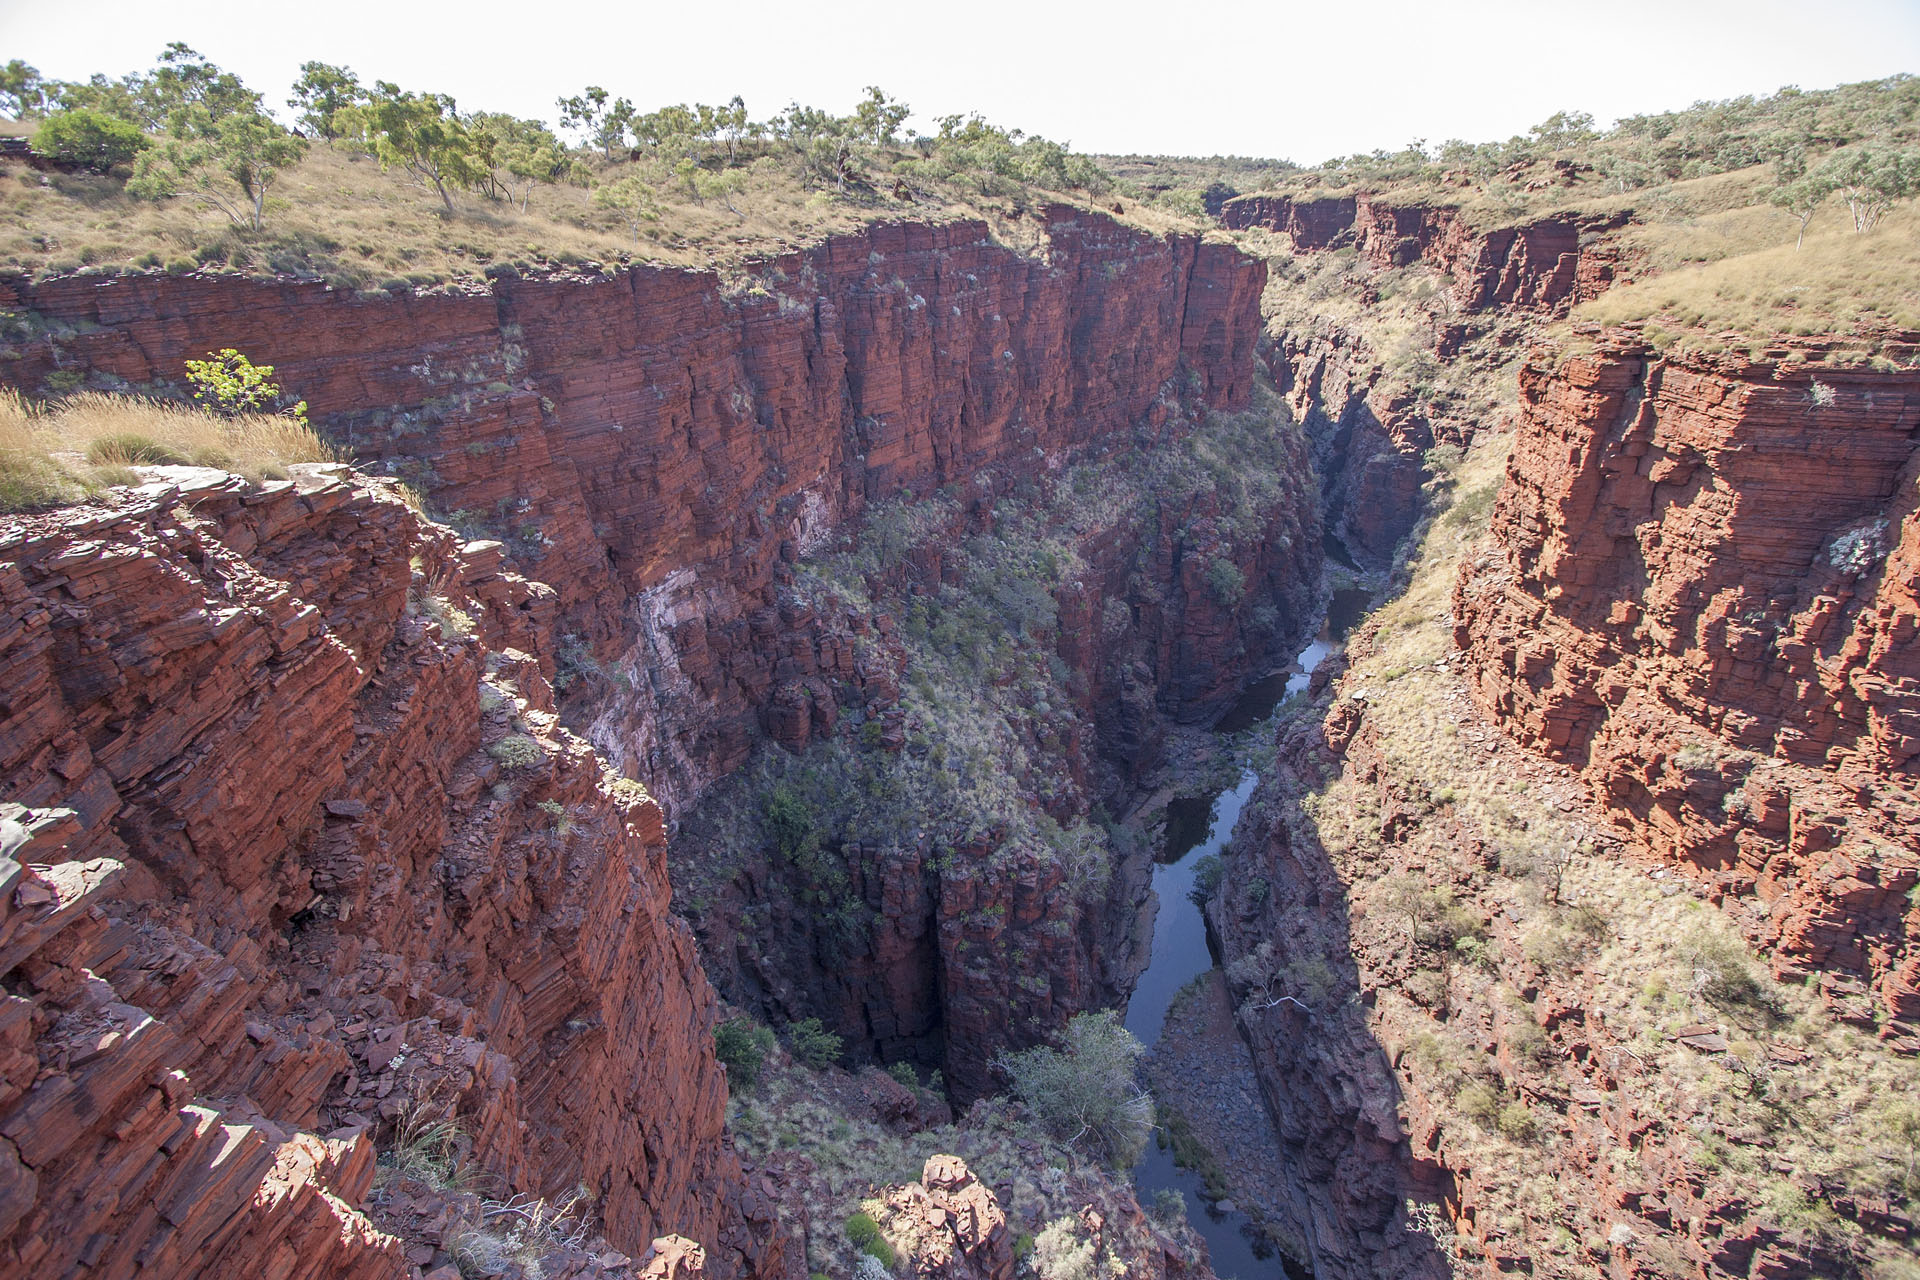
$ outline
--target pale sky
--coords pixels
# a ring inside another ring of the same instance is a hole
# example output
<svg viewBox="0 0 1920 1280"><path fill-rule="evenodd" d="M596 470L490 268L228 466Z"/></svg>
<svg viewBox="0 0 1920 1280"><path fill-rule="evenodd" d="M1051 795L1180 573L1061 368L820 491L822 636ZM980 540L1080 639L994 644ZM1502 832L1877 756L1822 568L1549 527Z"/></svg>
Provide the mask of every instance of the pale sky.
<svg viewBox="0 0 1920 1280"><path fill-rule="evenodd" d="M941 114L968 111L1090 151L1286 157L1306 164L1358 150L1395 149L1415 139L1501 140L1561 109L1589 111L1600 121L1793 84L1813 89L1920 69L1920 0L1612 0L1451 3L1386 0L1066 4L977 0L938 4L680 0L672 5L543 0L413 3L403 0L0 0L0 62L17 56L62 80L145 69L168 40L183 40L281 105L302 60L347 64L362 78L453 94L460 106L555 120L554 98L596 83L645 107L743 95L757 120L795 100L844 112L870 83L913 105L920 128Z"/></svg>

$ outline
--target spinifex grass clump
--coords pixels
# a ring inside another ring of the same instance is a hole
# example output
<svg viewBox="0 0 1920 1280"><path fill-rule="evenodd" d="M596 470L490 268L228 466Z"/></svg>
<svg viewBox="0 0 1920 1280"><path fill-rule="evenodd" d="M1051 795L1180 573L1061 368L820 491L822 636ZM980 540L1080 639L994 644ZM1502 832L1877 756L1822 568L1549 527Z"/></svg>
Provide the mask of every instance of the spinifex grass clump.
<svg viewBox="0 0 1920 1280"><path fill-rule="evenodd" d="M137 483L136 466L191 464L234 471L256 481L284 477L287 464L341 461L341 456L303 421L282 415L250 414L227 418L181 404L93 393L72 397L51 406L32 405L15 391L0 392L0 511L10 512L43 509L79 501L111 485Z"/></svg>

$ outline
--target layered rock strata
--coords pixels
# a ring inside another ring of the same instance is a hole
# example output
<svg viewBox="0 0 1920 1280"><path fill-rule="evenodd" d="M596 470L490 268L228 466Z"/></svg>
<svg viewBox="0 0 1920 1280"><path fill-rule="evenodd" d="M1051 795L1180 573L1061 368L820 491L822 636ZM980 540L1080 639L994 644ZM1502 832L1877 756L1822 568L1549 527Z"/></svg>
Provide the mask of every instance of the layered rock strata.
<svg viewBox="0 0 1920 1280"><path fill-rule="evenodd" d="M670 915L661 811L555 723L540 659L558 606L552 591L504 570L497 544L467 544L341 467L318 466L259 488L219 472L167 467L112 505L9 520L0 532L0 789L47 829L5 863L0 929L7 1066L0 1084L0 1273L24 1276L132 1274L406 1276L418 1260L360 1210L374 1173L371 1137L450 1113L461 1127L462 1157L494 1178L501 1195L589 1189L609 1238L630 1253L672 1230L706 1242L719 1275L779 1273L782 1244L723 1138L725 1079L712 1054L713 1000L686 929Z"/></svg>
<svg viewBox="0 0 1920 1280"><path fill-rule="evenodd" d="M1313 439L1327 529L1361 568L1385 567L1418 518L1427 451L1440 444L1463 445L1477 425L1473 416L1436 403L1414 377L1384 377L1388 363L1407 363L1410 341L1431 349L1427 370L1460 362L1477 338L1492 351L1477 354L1484 378L1512 376L1491 368L1525 328L1597 295L1611 284L1619 267L1618 248L1606 234L1624 224L1621 216L1554 215L1506 228L1478 229L1459 209L1442 205L1399 205L1365 195L1308 199L1255 195L1230 200L1220 213L1224 225L1236 229L1256 228L1287 234L1297 254L1351 247L1375 271L1421 265L1438 274L1442 302L1420 320L1431 330L1392 349L1374 350L1366 332L1320 323L1275 332L1261 352L1277 386ZM1378 295L1364 280L1354 286L1368 302Z"/></svg>
<svg viewBox="0 0 1920 1280"><path fill-rule="evenodd" d="M1911 946L1920 918L1920 678L1920 380L1909 371L1808 367L1778 350L1767 358L1667 359L1625 337L1556 363L1541 353L1523 370L1520 430L1493 521L1500 552L1463 567L1454 600L1457 642L1467 653L1477 699L1520 742L1577 768L1617 830L1734 901L1749 900L1748 928L1783 973L1814 974L1837 1005L1865 1025L1911 1041L1920 1010L1920 954Z"/></svg>
<svg viewBox="0 0 1920 1280"><path fill-rule="evenodd" d="M1596 296L1611 284L1618 262L1618 252L1598 237L1624 224L1625 215L1554 214L1513 226L1479 228L1458 208L1443 205L1399 204L1364 195L1302 199L1270 195L1248 195L1226 201L1219 217L1230 229L1262 228L1289 235L1298 251L1351 247L1378 267L1402 267L1421 260L1453 278L1452 296L1461 309L1469 312L1496 309L1562 312L1572 304Z"/></svg>
<svg viewBox="0 0 1920 1280"><path fill-rule="evenodd" d="M1034 476L1062 454L1162 417L1161 390L1189 379L1203 404L1236 409L1248 401L1264 267L1224 244L1151 236L1087 212L1054 205L1036 214L1041 251L1029 257L992 243L982 223L877 225L800 253L749 264L744 275L646 267L533 279L502 269L486 291L368 299L321 285L226 276L83 276L0 287L0 304L27 318L30 337L0 357L0 378L33 390L58 368L105 387L175 385L185 360L230 345L265 364L355 456L417 486L437 511L506 543L516 569L558 593L561 677L615 675L592 701L593 741L672 806L740 763L763 732L804 741L812 716L776 716L775 705L811 705L809 682L836 659L804 634L780 645L774 571L879 497L927 493L992 465Z"/></svg>

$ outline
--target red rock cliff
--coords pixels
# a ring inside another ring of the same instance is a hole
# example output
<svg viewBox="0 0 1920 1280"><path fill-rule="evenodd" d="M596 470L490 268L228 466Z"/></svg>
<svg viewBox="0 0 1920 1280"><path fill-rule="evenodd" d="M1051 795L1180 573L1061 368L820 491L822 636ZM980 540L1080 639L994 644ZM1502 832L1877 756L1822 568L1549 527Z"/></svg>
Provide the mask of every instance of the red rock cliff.
<svg viewBox="0 0 1920 1280"><path fill-rule="evenodd" d="M1920 378L1911 372L1811 368L1782 359L1667 360L1626 339L1555 366L1539 355L1522 372L1522 421L1493 524L1505 555L1466 566L1455 593L1456 639L1470 653L1477 696L1520 741L1583 770L1598 805L1633 839L1736 899L1752 897L1749 928L1783 970L1814 971L1840 1009L1890 1035L1910 1035L1920 1012L1920 910L1910 893L1920 877L1920 453Z"/></svg>
<svg viewBox="0 0 1920 1280"><path fill-rule="evenodd" d="M1598 233L1621 225L1624 218L1555 214L1515 226L1479 230L1455 207L1418 204L1396 205L1365 195L1298 200L1283 196L1249 195L1230 200L1222 207L1221 220L1229 229L1263 228L1288 234L1299 251L1351 246L1379 267L1402 267L1421 260L1454 277L1453 296L1468 312L1500 308L1558 311L1599 294L1612 282L1617 255L1594 239Z"/></svg>
<svg viewBox="0 0 1920 1280"><path fill-rule="evenodd" d="M35 388L55 366L141 386L178 380L184 359L228 345L271 365L336 437L423 489L436 508L506 541L516 567L557 590L566 653L627 674L633 695L599 697L594 741L674 803L741 761L781 696L791 702L824 659L811 642L777 656L763 635L778 624L770 582L780 558L811 547L873 497L927 492L991 464L1023 470L1156 415L1155 398L1171 379L1191 377L1207 405L1241 408L1249 397L1265 267L1225 245L1153 237L1083 211L1051 206L1039 215L1045 247L1031 258L991 243L982 224L881 225L754 267L731 287L711 272L638 268L609 276L497 280L487 294L367 300L313 283L261 282L234 277L77 277L0 290L0 305L32 313L48 335L0 362L0 378Z"/></svg>
<svg viewBox="0 0 1920 1280"><path fill-rule="evenodd" d="M671 916L660 811L554 723L546 681L524 649L552 621L552 592L502 571L497 545L467 546L338 467L314 467L260 490L219 473L180 468L117 504L0 524L0 793L37 809L69 808L0 871L0 1275L407 1276L414 1257L361 1211L374 1172L369 1128L457 1110L477 1163L509 1190L545 1195L587 1185L615 1245L635 1253L671 1230L699 1238L723 1274L771 1274L781 1267L781 1240L723 1138L725 1080L712 1055L713 1000L686 929Z"/></svg>

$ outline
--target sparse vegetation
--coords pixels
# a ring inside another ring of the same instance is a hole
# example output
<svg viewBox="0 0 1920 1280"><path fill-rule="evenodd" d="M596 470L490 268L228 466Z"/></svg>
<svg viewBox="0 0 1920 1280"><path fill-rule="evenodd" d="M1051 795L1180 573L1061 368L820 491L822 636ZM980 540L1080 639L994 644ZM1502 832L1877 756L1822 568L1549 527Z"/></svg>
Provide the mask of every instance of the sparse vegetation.
<svg viewBox="0 0 1920 1280"><path fill-rule="evenodd" d="M287 98L308 137L295 136L262 112L262 95L178 43L146 71L81 83L46 81L22 62L0 98L37 129L35 147L90 169L23 192L16 234L0 239L0 260L17 269L49 272L65 263L64 246L89 245L93 269L134 268L150 255L219 269L324 277L344 288L370 289L393 277L478 281L489 268L548 270L615 265L636 254L652 260L704 264L714 252L731 261L909 211L916 217L984 216L1016 244L1033 239L1022 218L1044 200L1104 198L1115 183L1095 162L1050 141L964 114L941 118L926 136L904 137L906 105L871 86L846 115L800 103L756 121L739 95L721 104L671 104L649 111L598 86L558 101L559 125L487 111L461 111L445 94L378 81L364 85L351 68L308 61ZM1134 215L1164 229L1170 213L1141 207Z"/></svg>
<svg viewBox="0 0 1920 1280"><path fill-rule="evenodd" d="M32 405L15 390L0 391L0 511L34 510L75 502L111 486L139 483L131 467L188 463L234 471L256 481L285 479L288 464L339 461L336 451L300 420L279 415L248 414L229 418L173 403L86 392L41 407Z"/></svg>
<svg viewBox="0 0 1920 1280"><path fill-rule="evenodd" d="M1121 1025L1111 1011L1077 1014L1068 1024L1059 1048L1044 1046L1002 1056L997 1062L1011 1081L1013 1091L1042 1125L1068 1145L1083 1150L1117 1170L1132 1167L1143 1150L1153 1122L1153 1103L1134 1078L1135 1064L1145 1047Z"/></svg>

